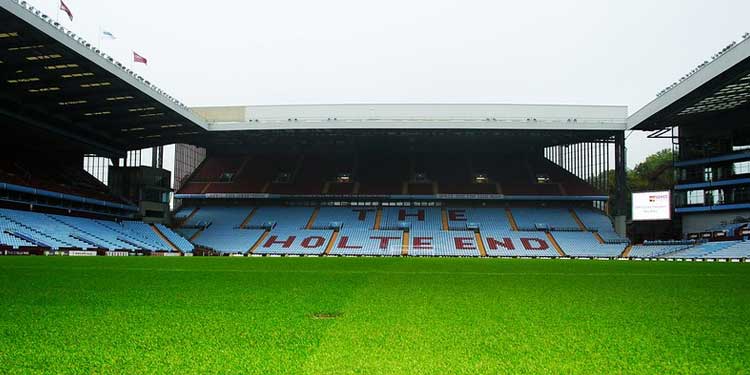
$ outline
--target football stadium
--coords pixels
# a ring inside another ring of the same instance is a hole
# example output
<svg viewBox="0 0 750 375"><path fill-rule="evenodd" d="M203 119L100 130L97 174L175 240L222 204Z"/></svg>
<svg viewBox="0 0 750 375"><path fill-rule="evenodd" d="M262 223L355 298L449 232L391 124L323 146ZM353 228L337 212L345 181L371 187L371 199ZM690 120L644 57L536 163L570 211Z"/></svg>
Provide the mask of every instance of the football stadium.
<svg viewBox="0 0 750 375"><path fill-rule="evenodd" d="M750 129L750 38L731 44L657 95L653 101L630 115L628 106L521 104L357 104L188 107L162 89L25 1L0 1L0 119L3 124L0 199L0 373L384 373L434 374L521 373L745 373L750 367ZM633 191L628 185L626 136L635 130L672 141L674 157L667 166L675 184L659 191ZM174 165L167 165L164 148L174 145Z"/></svg>

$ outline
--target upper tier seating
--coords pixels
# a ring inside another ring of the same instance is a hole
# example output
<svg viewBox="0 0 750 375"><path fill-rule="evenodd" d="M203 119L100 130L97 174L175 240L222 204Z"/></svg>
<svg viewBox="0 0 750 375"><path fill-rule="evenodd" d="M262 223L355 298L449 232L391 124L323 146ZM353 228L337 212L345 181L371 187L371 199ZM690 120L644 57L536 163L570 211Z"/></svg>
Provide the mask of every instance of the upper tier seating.
<svg viewBox="0 0 750 375"><path fill-rule="evenodd" d="M532 232L515 232L508 229L504 230L500 229L481 230L483 243L488 256L499 257L558 257L559 255L553 245L543 232L536 231Z"/></svg>
<svg viewBox="0 0 750 375"><path fill-rule="evenodd" d="M465 231L454 231L446 232L442 231L420 230L412 230L409 236L409 247L408 254L411 256L442 256L477 257L480 255L474 234L473 232Z"/></svg>
<svg viewBox="0 0 750 375"><path fill-rule="evenodd" d="M14 161L6 160L0 163L0 181L16 185L32 187L38 189L67 194L121 204L126 202L112 194L108 187L82 168L61 160L36 160L34 157L17 157Z"/></svg>
<svg viewBox="0 0 750 375"><path fill-rule="evenodd" d="M382 215L381 229L392 230L402 229L402 223L407 223L412 230L441 230L442 226L442 222L441 209L434 207L384 207Z"/></svg>
<svg viewBox="0 0 750 375"><path fill-rule="evenodd" d="M592 209L582 209L578 208L574 210L576 214L587 229L597 231L605 242L628 242L628 240L615 233L611 219L606 215L603 212Z"/></svg>
<svg viewBox="0 0 750 375"><path fill-rule="evenodd" d="M466 230L468 225L477 224L482 231L505 230L511 230L511 226L508 220L505 209L501 208L471 208L467 209L455 208L446 208L446 212L449 230Z"/></svg>
<svg viewBox="0 0 750 375"><path fill-rule="evenodd" d="M304 229L312 215L314 208L310 207L259 207L254 213L247 226L251 228L263 228L269 224L273 224L274 229Z"/></svg>
<svg viewBox="0 0 750 375"><path fill-rule="evenodd" d="M353 154L343 153L290 155L286 154L270 154L235 156L209 156L178 193L183 194L220 193L264 193L290 195L318 195L322 194L339 195L390 195L477 194L532 195L595 195L594 189L584 181L545 159L537 160L529 156L507 155L490 153L460 154L437 152L425 153L394 152L390 153L367 153ZM549 183L538 183L537 175L549 177ZM476 183L473 178L479 174L485 177L484 183ZM344 182L337 182L338 175L347 175L350 179Z"/></svg>
<svg viewBox="0 0 750 375"><path fill-rule="evenodd" d="M567 255L575 257L617 257L621 255L626 248L626 244L600 244L593 234L588 232L555 232L553 236L562 249Z"/></svg>
<svg viewBox="0 0 750 375"><path fill-rule="evenodd" d="M108 221L14 210L0 209L0 244L16 248L24 246L41 247L47 247L54 250L65 249L85 249L168 251L172 251L171 246L158 236L150 226L141 222L127 221L120 223ZM162 226L160 230L165 236L172 237L177 241L179 236L167 228ZM183 243L183 251L192 251L192 245Z"/></svg>
<svg viewBox="0 0 750 375"><path fill-rule="evenodd" d="M281 227L272 229L266 238L262 241L253 254L275 254L298 255L320 255L324 253L328 245L333 234L333 230L302 230L291 227Z"/></svg>
<svg viewBox="0 0 750 375"><path fill-rule="evenodd" d="M330 253L332 255L358 255L381 256L401 256L403 243L402 244L403 232L396 230L382 230L376 231L368 229L348 229L344 228L339 233Z"/></svg>
<svg viewBox="0 0 750 375"><path fill-rule="evenodd" d="M332 223L340 223L342 228L347 229L373 229L375 224L377 208L373 207L349 207L345 208L337 207L321 207L313 225L313 229L330 229Z"/></svg>
<svg viewBox="0 0 750 375"><path fill-rule="evenodd" d="M581 230L580 228L567 208L513 208L512 212L516 222L520 230L536 230L549 228L555 230L571 230L576 231Z"/></svg>

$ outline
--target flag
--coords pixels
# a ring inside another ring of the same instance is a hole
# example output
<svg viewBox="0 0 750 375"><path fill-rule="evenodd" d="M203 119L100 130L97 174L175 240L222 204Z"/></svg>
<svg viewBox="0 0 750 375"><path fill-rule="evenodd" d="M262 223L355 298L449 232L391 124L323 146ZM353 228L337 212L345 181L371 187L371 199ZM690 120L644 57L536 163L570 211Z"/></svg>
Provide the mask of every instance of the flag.
<svg viewBox="0 0 750 375"><path fill-rule="evenodd" d="M62 0L60 0L60 4L59 9L65 12L68 16L71 22L72 20L73 22L73 15L71 11L67 6Z"/></svg>
<svg viewBox="0 0 750 375"><path fill-rule="evenodd" d="M137 63L141 63L145 65L148 63L146 58L142 56L135 52L133 52L134 58L134 62Z"/></svg>
<svg viewBox="0 0 750 375"><path fill-rule="evenodd" d="M117 39L114 35L114 34L106 30L102 30L102 36L105 38L113 40Z"/></svg>

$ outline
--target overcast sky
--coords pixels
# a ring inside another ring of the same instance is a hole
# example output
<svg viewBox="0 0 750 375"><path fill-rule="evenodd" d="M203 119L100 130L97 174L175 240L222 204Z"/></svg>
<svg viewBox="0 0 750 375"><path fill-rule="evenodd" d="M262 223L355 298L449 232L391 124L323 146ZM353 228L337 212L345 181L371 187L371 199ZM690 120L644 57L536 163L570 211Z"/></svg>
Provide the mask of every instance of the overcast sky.
<svg viewBox="0 0 750 375"><path fill-rule="evenodd" d="M381 0L373 1L339 0L206 1L142 0L114 1L64 0L75 16L73 23L59 15L64 25L95 43L101 27L117 35L117 40L103 42L102 49L129 65L132 49L149 58L149 67L136 67L136 71L190 106L221 105L360 103L503 103L628 105L631 114L656 97L656 93L749 30L750 0L585 0L567 1ZM649 154L669 146L670 142L647 140L639 131L628 138L630 167ZM33 4L55 18L58 0L32 0Z"/></svg>

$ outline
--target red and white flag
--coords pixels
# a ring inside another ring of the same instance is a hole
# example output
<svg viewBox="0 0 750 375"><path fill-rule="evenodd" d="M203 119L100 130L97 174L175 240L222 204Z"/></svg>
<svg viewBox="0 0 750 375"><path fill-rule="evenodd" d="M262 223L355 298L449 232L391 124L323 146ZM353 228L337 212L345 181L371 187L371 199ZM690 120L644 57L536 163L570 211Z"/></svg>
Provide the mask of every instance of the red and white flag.
<svg viewBox="0 0 750 375"><path fill-rule="evenodd" d="M59 9L65 12L68 16L71 21L73 21L73 15L71 11L67 6L62 0L60 0L60 4Z"/></svg>
<svg viewBox="0 0 750 375"><path fill-rule="evenodd" d="M145 65L147 65L148 62L146 58L142 56L135 52L133 52L134 58L134 62L137 63L141 63Z"/></svg>

